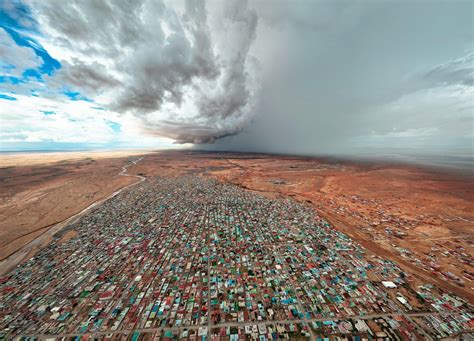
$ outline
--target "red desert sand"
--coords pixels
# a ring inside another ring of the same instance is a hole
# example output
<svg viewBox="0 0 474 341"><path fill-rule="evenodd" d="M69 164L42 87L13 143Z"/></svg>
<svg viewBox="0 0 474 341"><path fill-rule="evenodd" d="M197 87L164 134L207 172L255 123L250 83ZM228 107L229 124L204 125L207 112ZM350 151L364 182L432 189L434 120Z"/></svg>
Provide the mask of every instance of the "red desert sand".
<svg viewBox="0 0 474 341"><path fill-rule="evenodd" d="M34 253L49 240L44 235L41 243L25 252L25 246L49 231L94 203L108 197L116 191L139 181L138 176L177 176L193 173L231 183L270 197L288 196L312 206L338 229L360 242L370 252L388 257L406 271L414 286L426 282L432 282L473 302L474 273L472 267L472 257L474 249L474 233L472 229L474 219L473 178L469 175L424 167L381 162L361 162L330 159L236 153L211 153L188 151L166 151L153 153L135 152L61 153L9 155L1 157L0 179L1 183L0 246L0 260L10 259L12 263L2 268L3 272ZM22 252L22 257L13 257ZM66 234L63 238L73 238Z"/></svg>

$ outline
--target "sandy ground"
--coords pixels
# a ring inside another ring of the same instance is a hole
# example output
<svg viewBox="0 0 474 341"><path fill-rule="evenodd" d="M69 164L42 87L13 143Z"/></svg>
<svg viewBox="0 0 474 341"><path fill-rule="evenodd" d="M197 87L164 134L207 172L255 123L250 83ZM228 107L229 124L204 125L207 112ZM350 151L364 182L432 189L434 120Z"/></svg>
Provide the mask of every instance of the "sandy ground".
<svg viewBox="0 0 474 341"><path fill-rule="evenodd" d="M128 163L131 158L137 158L138 152L112 152L109 158L105 152L86 153L82 151L72 153L61 153L2 155L0 161L0 260L4 259L57 224L76 214L91 204L106 197L115 191L137 181L137 178L119 176L122 167Z"/></svg>
<svg viewBox="0 0 474 341"><path fill-rule="evenodd" d="M82 151L60 152L34 153L12 153L0 154L0 168L20 166L28 166L44 164L50 164L67 161L78 161L90 158L96 159L111 158L117 158L138 155L142 155L153 152L150 151L142 150L132 150L128 151Z"/></svg>
<svg viewBox="0 0 474 341"><path fill-rule="evenodd" d="M419 284L433 282L444 289L474 301L474 271L473 267L474 243L474 189L472 176L426 168L377 162L361 162L235 153L205 153L186 151L147 153L141 162L129 168L129 174L149 176L177 176L192 173L213 177L221 181L229 182L270 197L288 196L312 206L336 227L360 242L371 252L390 258L404 269L415 287ZM118 153L113 155L101 152L93 154L60 155L44 154L19 158L8 156L0 171L0 258L8 256L61 221L75 214L92 203L137 180L118 176L119 171L133 156Z"/></svg>

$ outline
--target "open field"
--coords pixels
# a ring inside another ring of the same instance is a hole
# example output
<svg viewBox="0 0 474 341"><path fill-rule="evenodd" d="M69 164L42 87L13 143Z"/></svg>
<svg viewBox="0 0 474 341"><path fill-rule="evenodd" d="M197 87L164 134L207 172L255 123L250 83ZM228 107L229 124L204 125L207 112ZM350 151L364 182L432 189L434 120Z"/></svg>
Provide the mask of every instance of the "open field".
<svg viewBox="0 0 474 341"><path fill-rule="evenodd" d="M129 158L139 152L95 152L91 153L81 152L66 153L20 154L6 154L0 156L0 261L4 259L50 229L55 225L74 215L93 203L105 198L115 191L137 181L135 177L120 176L121 168L129 163Z"/></svg>
<svg viewBox="0 0 474 341"><path fill-rule="evenodd" d="M49 152L43 153L39 152L25 153L6 153L0 154L0 165L2 168L11 167L41 165L76 161L80 161L86 159L100 159L121 158L129 156L140 155L146 154L151 152L140 150L131 150L127 151L82 151L60 152Z"/></svg>
<svg viewBox="0 0 474 341"><path fill-rule="evenodd" d="M472 228L474 220L473 185L472 176L452 173L421 167L372 162L359 163L352 161L234 153L208 153L185 151L168 151L147 154L141 162L129 168L129 174L142 174L146 177L197 174L234 184L272 198L291 197L312 206L338 229L356 240L372 252L390 258L406 271L414 285L430 281L473 302L474 272L473 267L474 235ZM137 180L136 178L118 176L120 169L129 162L129 157L118 155L114 158L103 158L102 153L88 157L81 155L67 161L60 161L62 156L45 154L32 159L33 165L11 166L0 169L2 205L0 219L0 258L4 258L48 230L51 226L68 218L94 202Z"/></svg>

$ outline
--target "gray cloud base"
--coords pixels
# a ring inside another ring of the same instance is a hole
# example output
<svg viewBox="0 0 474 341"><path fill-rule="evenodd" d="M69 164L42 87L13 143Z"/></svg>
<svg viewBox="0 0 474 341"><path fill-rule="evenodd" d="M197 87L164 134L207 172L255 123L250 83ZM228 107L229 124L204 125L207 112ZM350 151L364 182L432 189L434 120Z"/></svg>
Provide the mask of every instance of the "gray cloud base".
<svg viewBox="0 0 474 341"><path fill-rule="evenodd" d="M420 149L439 148L447 150L472 147L473 38L472 23L472 1L434 2L274 1L230 1L196 1L176 2L144 1L68 1L59 6L47 1L35 2L31 5L40 25L55 43L70 54L59 75L60 80L91 94L109 93L107 105L116 112L131 113L140 119L147 134L170 137L179 143L214 144L209 148L299 153L351 152L368 148L416 148Z"/></svg>
<svg viewBox="0 0 474 341"><path fill-rule="evenodd" d="M217 4L215 11L219 11L218 25L221 32L210 32L205 2L189 1L177 3L144 0L140 1L69 1L59 6L52 2L34 2L32 6L41 26L54 43L73 57L62 61L63 67L54 81L73 86L79 91L92 96L111 90L115 93L106 104L110 109L122 113L131 113L142 120L145 131L151 134L173 138L179 143L195 143L208 142L236 132L249 115L249 108L255 94L249 79L246 64L250 47L255 37L258 18L255 12L249 9L245 2L237 1ZM234 39L226 42L226 34Z"/></svg>

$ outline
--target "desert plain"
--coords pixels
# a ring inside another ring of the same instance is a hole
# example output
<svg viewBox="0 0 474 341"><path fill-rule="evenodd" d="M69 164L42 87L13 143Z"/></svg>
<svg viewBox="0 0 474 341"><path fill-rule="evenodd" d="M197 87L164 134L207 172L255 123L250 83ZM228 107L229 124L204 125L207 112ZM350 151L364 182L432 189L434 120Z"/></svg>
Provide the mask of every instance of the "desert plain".
<svg viewBox="0 0 474 341"><path fill-rule="evenodd" d="M0 271L5 274L18 264L32 256L51 240L51 234L69 223L70 219L95 203L99 203L120 190L149 177L174 177L189 174L212 178L233 184L268 197L290 197L312 207L335 227L360 243L371 253L389 258L403 269L414 286L422 283L431 282L448 291L455 293L473 303L474 275L473 265L474 243L474 190L472 173L383 161L361 161L326 158L257 154L189 151L174 151L146 152L141 151L16 154L5 154L0 157ZM74 237L68 233L62 238Z"/></svg>

